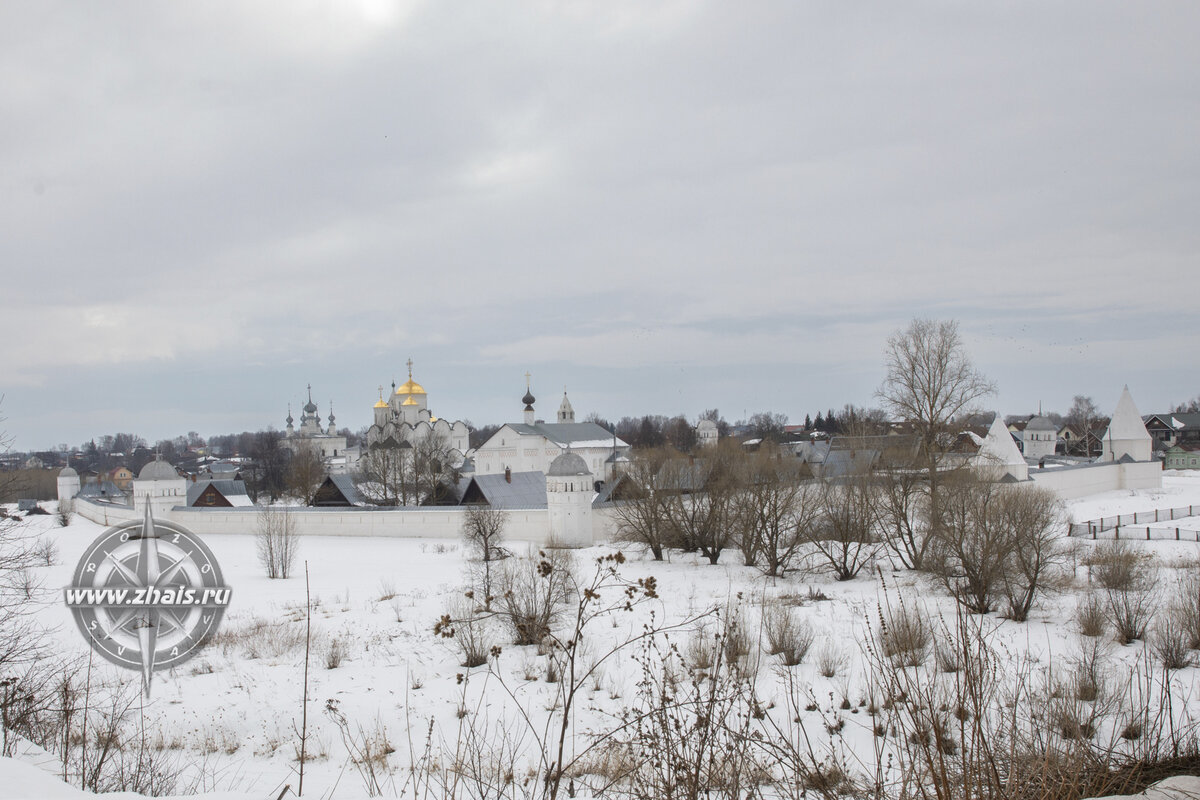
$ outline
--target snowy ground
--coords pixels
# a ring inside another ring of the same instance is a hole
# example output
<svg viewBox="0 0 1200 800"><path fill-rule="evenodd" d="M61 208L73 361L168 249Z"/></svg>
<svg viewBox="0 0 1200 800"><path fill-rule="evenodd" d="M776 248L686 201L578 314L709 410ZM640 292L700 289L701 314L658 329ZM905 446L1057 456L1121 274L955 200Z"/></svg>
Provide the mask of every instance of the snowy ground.
<svg viewBox="0 0 1200 800"><path fill-rule="evenodd" d="M359 797L365 790L325 706L332 699L353 725L390 743L388 790L400 787L407 766L424 747L431 720L434 750L450 750L463 725L459 708L479 724L512 727L523 709L539 732L559 687L545 681L546 658L533 647L514 647L497 633L502 650L489 677L487 666L465 671L452 644L434 635L433 626L463 589L468 562L458 543L411 540L315 538L303 540L296 577L268 581L257 560L253 536L213 536L206 538L234 594L219 640L181 668L156 675L146 717L153 734L167 749L208 766L219 789L274 797L286 782L295 786L297 762L294 727L301 720L304 559L310 570L317 644L312 661L308 713L315 759L306 768L305 791L313 796ZM616 614L594 633L594 648L635 635L652 610L657 622L680 620L714 606L724 608L739 595L751 620L761 598L782 598L820 632L813 653L825 646L841 650L846 663L832 679L818 675L813 655L791 673L817 701L807 720L819 731L831 714L846 718L840 744L865 764L872 758L869 718L857 712L865 691L861 644L884 596L881 579L873 574L840 584L822 575L800 575L772 581L741 565L737 551L728 551L718 566L677 554L663 564L634 553L620 571L628 578L656 577L659 598L631 614ZM1072 614L1083 587L1084 567L1078 567L1074 584L1044 600L1026 624L995 620L997 641L1018 660L1044 665L1071 658L1078 646ZM574 728L576 742L608 724L628 705L640 675L634 647L609 664L600 679L587 687ZM1073 519L1200 502L1200 475L1167 474L1162 490L1111 492L1069 503ZM58 541L61 563L38 570L46 588L66 586L77 559L102 527L78 517L64 530L48 517L30 517L30 524ZM952 613L953 603L920 575L888 571L884 578L890 591L901 593L935 613ZM88 649L57 593L39 614L63 652L86 656ZM1200 557L1197 543L1159 541L1134 543L1153 553L1166 568L1164 578ZM766 703L783 703L780 669L765 655L757 688ZM1194 667L1175 673L1182 713L1200 716L1200 700L1190 691L1198 673ZM1144 657L1144 644L1114 648L1113 663L1128 671ZM600 546L574 553L584 571L613 548ZM138 676L96 662L100 679L136 681ZM337 646L345 653L336 668L328 668L327 652ZM830 599L808 600L810 586ZM1095 543L1079 541L1077 559Z"/></svg>

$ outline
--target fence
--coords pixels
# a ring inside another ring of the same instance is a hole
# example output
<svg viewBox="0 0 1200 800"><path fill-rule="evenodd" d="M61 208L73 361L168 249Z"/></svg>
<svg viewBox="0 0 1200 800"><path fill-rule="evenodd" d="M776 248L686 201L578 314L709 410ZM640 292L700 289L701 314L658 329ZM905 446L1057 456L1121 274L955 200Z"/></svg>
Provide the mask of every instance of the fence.
<svg viewBox="0 0 1200 800"><path fill-rule="evenodd" d="M1118 526L1105 531L1093 531L1089 536L1094 539L1135 540L1159 540L1192 541L1200 543L1200 530L1178 527L1128 526ZM1084 533L1085 538L1090 534Z"/></svg>
<svg viewBox="0 0 1200 800"><path fill-rule="evenodd" d="M1077 523L1071 522L1069 536L1089 536L1096 539L1096 534L1111 530L1188 518L1200 515L1200 506L1190 506L1183 507L1152 510L1101 518Z"/></svg>

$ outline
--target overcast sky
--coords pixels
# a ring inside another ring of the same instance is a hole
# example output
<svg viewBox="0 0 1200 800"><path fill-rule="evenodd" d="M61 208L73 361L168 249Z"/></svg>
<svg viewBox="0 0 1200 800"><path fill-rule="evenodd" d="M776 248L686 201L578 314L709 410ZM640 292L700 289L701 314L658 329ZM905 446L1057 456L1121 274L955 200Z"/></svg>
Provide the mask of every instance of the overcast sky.
<svg viewBox="0 0 1200 800"><path fill-rule="evenodd" d="M279 427L310 384L324 416L332 399L340 427L367 425L378 385L402 380L409 356L437 415L483 423L519 419L527 369L543 416L552 417L565 384L578 414L696 413L717 406L730 421L765 408L799 419L835 405L873 405L886 337L915 316L958 319L973 360L1000 388L985 405L1006 413L1065 408L1081 392L1110 412L1126 382L1144 414L1200 394L1200 144L1199 3L497 2L293 2L37 3L0 6L0 263L3 267L0 368L3 426L23 450L123 431L155 437Z"/></svg>

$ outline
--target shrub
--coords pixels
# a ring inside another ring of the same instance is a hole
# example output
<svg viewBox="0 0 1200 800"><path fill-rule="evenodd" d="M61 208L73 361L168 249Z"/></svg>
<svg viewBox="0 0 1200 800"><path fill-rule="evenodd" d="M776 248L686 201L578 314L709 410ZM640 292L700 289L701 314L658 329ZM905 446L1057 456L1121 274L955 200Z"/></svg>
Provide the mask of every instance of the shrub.
<svg viewBox="0 0 1200 800"><path fill-rule="evenodd" d="M689 638L684 654L684 660L688 669L698 672L705 672L713 667L717 657L716 636L702 627L694 631Z"/></svg>
<svg viewBox="0 0 1200 800"><path fill-rule="evenodd" d="M729 607L723 617L723 627L719 637L725 664L730 668L740 669L747 673L753 672L757 666L758 649L738 607Z"/></svg>
<svg viewBox="0 0 1200 800"><path fill-rule="evenodd" d="M38 561L45 566L52 566L58 563L59 548L55 542L48 537L44 537L38 540L34 549L34 555Z"/></svg>
<svg viewBox="0 0 1200 800"><path fill-rule="evenodd" d="M56 520L61 527L65 527L69 526L74 515L74 502L70 499L59 500L56 515Z"/></svg>
<svg viewBox="0 0 1200 800"><path fill-rule="evenodd" d="M486 663L492 648L492 643L486 620L479 616L474 602L465 595L459 595L452 603L447 613L435 627L435 632L446 638L452 638L462 656L461 666L469 668L480 666Z"/></svg>
<svg viewBox="0 0 1200 800"><path fill-rule="evenodd" d="M1109 657L1109 646L1097 638L1080 641L1080 655L1074 660L1071 678L1071 695L1075 700L1083 702L1095 702L1103 695L1106 684L1106 674L1103 668Z"/></svg>
<svg viewBox="0 0 1200 800"><path fill-rule="evenodd" d="M1081 601L1077 607L1075 616L1082 635L1090 637L1097 637L1102 635L1106 628L1105 602L1095 593L1089 593Z"/></svg>
<svg viewBox="0 0 1200 800"><path fill-rule="evenodd" d="M327 669L335 669L340 666L345 654L345 649L341 638L335 637L329 641L325 651L325 664Z"/></svg>
<svg viewBox="0 0 1200 800"><path fill-rule="evenodd" d="M539 644L549 634L565 603L569 601L574 583L571 573L572 561L569 551L561 550L538 551L537 557L527 556L507 560L499 578L502 614L511 627L515 645Z"/></svg>
<svg viewBox="0 0 1200 800"><path fill-rule="evenodd" d="M1127 541L1115 540L1099 546L1087 562L1093 579L1104 589L1122 591L1145 588L1151 573L1151 562L1148 556L1133 549Z"/></svg>
<svg viewBox="0 0 1200 800"><path fill-rule="evenodd" d="M1154 629L1151 644L1154 653L1162 667L1166 670L1182 669L1191 665L1190 641L1185 619L1177 609L1171 609L1161 616Z"/></svg>
<svg viewBox="0 0 1200 800"><path fill-rule="evenodd" d="M1110 589L1107 593L1107 601L1108 619L1114 630L1117 641L1124 645L1136 640L1144 640L1152 616L1157 602L1156 594L1148 590L1132 589Z"/></svg>
<svg viewBox="0 0 1200 800"><path fill-rule="evenodd" d="M839 674L847 666L847 657L843 650L831 641L827 641L818 653L816 663L819 674L827 678L832 678Z"/></svg>
<svg viewBox="0 0 1200 800"><path fill-rule="evenodd" d="M880 611L879 645L884 656L892 660L897 665L908 667L920 666L926 660L933 637L930 627L924 616L914 609L909 608L902 600L896 605Z"/></svg>
<svg viewBox="0 0 1200 800"><path fill-rule="evenodd" d="M813 643L815 635L811 625L805 620L798 620L788 607L780 605L771 605L763 608L763 625L768 644L768 654L779 655L784 666L794 666L802 663Z"/></svg>
<svg viewBox="0 0 1200 800"><path fill-rule="evenodd" d="M1184 572L1180 579L1174 604L1174 609L1177 619L1187 638L1187 644L1190 649L1200 649L1200 573L1194 567Z"/></svg>

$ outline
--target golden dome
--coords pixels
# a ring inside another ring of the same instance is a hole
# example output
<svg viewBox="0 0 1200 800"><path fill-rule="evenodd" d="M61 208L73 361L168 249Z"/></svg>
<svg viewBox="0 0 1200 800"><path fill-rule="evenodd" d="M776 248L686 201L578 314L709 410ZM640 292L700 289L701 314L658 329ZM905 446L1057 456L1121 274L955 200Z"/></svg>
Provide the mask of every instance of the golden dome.
<svg viewBox="0 0 1200 800"><path fill-rule="evenodd" d="M408 369L408 381L396 390L396 395L410 395L419 394L423 395L427 394L423 387L412 379L412 372L413 360L410 358L405 362Z"/></svg>
<svg viewBox="0 0 1200 800"><path fill-rule="evenodd" d="M411 395L418 394L425 395L427 393L422 386L414 381L410 377L408 381L396 389L396 395Z"/></svg>
<svg viewBox="0 0 1200 800"><path fill-rule="evenodd" d="M374 404L374 408L387 408L388 404L381 398Z"/></svg>
<svg viewBox="0 0 1200 800"><path fill-rule="evenodd" d="M410 395L400 404L403 406L415 406L420 404Z"/></svg>

